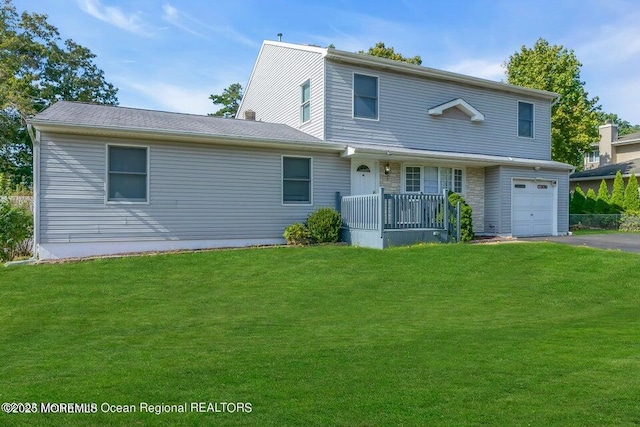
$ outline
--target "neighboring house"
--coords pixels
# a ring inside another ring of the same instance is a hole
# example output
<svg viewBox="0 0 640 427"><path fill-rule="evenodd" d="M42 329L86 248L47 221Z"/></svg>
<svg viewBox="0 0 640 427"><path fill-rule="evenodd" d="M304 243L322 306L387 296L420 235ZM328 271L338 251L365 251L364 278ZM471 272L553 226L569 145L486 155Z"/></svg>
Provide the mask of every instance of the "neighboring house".
<svg viewBox="0 0 640 427"><path fill-rule="evenodd" d="M613 181L618 171L622 174L625 184L632 173L640 176L640 132L619 137L617 125L608 119L603 126L599 126L600 141L592 145L592 150L584 156L584 171L573 173L570 178L572 192L578 183L585 193L591 188L597 193L602 180L604 179L611 193L613 186Z"/></svg>
<svg viewBox="0 0 640 427"><path fill-rule="evenodd" d="M55 258L144 251L255 245L282 243L283 228L322 206L339 206L346 223L346 235L353 244L377 247L441 238L445 203L444 191L453 190L463 195L473 208L474 231L478 234L510 236L553 235L568 233L569 165L550 160L550 110L556 94L333 49L264 41L238 113L239 120L67 102L59 102L28 121L34 141L35 239L39 258Z"/></svg>

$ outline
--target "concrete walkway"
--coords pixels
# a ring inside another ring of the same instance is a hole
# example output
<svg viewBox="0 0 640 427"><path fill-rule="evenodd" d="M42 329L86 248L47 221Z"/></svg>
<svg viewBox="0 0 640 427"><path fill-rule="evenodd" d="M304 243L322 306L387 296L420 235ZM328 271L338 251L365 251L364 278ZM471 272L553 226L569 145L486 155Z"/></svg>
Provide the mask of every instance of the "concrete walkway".
<svg viewBox="0 0 640 427"><path fill-rule="evenodd" d="M603 249L622 250L620 251L640 253L640 233L616 233L614 234L598 234L571 236L543 237L521 238L517 240L528 241L545 241L554 242L578 246L586 246Z"/></svg>

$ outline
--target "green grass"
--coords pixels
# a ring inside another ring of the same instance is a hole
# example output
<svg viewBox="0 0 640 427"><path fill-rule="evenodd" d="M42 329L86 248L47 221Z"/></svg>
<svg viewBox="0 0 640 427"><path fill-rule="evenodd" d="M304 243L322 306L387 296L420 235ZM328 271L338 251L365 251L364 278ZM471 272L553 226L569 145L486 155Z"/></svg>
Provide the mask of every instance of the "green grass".
<svg viewBox="0 0 640 427"><path fill-rule="evenodd" d="M337 246L235 250L100 260L54 265L20 266L0 269L0 402L90 402L118 404L202 402L251 402L252 413L112 414L0 414L0 425L231 425L284 426L334 425L351 426L407 425L590 425L640 425L640 255L544 243L491 245L432 245L379 251Z"/></svg>

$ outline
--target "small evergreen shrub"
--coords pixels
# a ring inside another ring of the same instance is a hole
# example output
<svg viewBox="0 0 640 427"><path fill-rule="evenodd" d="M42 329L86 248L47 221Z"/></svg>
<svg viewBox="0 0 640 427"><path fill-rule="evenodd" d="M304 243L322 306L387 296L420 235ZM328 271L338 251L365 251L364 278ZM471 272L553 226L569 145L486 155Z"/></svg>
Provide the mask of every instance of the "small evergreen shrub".
<svg viewBox="0 0 640 427"><path fill-rule="evenodd" d="M628 212L621 215L620 225L619 230L623 231L636 232L640 232L640 211L634 211L632 212Z"/></svg>
<svg viewBox="0 0 640 427"><path fill-rule="evenodd" d="M623 179L620 171L618 171L615 177L611 196L610 203L617 212L622 212L624 204L625 188Z"/></svg>
<svg viewBox="0 0 640 427"><path fill-rule="evenodd" d="M448 198L449 202L455 209L457 202L461 202L461 231L460 233L462 242L467 242L473 240L474 238L472 219L472 207L468 205L462 196L454 192L450 192Z"/></svg>
<svg viewBox="0 0 640 427"><path fill-rule="evenodd" d="M0 195L0 261L7 261L11 260L15 257L22 254L24 242L31 238L33 231L33 216L30 210L25 206L18 203L13 203L10 197Z"/></svg>
<svg viewBox="0 0 640 427"><path fill-rule="evenodd" d="M311 243L311 237L308 228L304 224L300 223L294 223L286 227L283 235L288 245L305 245Z"/></svg>
<svg viewBox="0 0 640 427"><path fill-rule="evenodd" d="M603 178L600 185L597 196L596 204L594 213L599 214L606 214L610 213L611 209L609 202L610 196L607 185Z"/></svg>
<svg viewBox="0 0 640 427"><path fill-rule="evenodd" d="M596 198L597 198L596 194L594 190L590 188L587 193L586 196L586 200L583 207L583 212L586 213L594 213L596 205Z"/></svg>
<svg viewBox="0 0 640 427"><path fill-rule="evenodd" d="M311 239L315 242L320 243L334 243L339 240L340 232L342 225L342 219L340 213L334 209L327 207L312 212L307 219L306 225L309 231Z"/></svg>
<svg viewBox="0 0 640 427"><path fill-rule="evenodd" d="M640 211L640 195L638 189L638 182L635 173L632 173L628 181L624 196L624 208L625 212Z"/></svg>
<svg viewBox="0 0 640 427"><path fill-rule="evenodd" d="M575 189L571 198L570 205L570 214L582 214L584 206L586 199L586 197L583 191L579 185L576 185Z"/></svg>

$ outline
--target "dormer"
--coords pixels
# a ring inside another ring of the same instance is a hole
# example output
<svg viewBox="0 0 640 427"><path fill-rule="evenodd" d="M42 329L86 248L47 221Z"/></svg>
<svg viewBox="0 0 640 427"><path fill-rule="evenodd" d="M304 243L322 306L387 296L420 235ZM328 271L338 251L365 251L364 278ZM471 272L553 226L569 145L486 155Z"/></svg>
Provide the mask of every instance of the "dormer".
<svg viewBox="0 0 640 427"><path fill-rule="evenodd" d="M472 122L476 123L484 121L484 115L470 104L461 98L457 98L429 109L428 114L432 116L442 116L445 111L452 109L456 109L460 111L468 116Z"/></svg>

